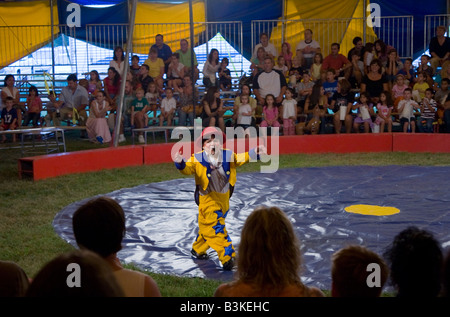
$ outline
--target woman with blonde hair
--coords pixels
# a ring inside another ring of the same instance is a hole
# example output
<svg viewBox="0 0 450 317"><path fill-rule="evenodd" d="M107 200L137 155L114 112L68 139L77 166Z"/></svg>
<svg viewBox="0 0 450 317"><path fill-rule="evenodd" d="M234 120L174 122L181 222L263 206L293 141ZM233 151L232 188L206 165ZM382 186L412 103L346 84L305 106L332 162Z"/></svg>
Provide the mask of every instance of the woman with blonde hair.
<svg viewBox="0 0 450 317"><path fill-rule="evenodd" d="M318 288L308 287L301 282L300 273L301 263L300 243L289 220L282 210L276 207L259 207L252 212L247 219L242 230L240 243L237 255L237 265L236 280L219 286L213 296L218 297L323 297L324 295Z"/></svg>

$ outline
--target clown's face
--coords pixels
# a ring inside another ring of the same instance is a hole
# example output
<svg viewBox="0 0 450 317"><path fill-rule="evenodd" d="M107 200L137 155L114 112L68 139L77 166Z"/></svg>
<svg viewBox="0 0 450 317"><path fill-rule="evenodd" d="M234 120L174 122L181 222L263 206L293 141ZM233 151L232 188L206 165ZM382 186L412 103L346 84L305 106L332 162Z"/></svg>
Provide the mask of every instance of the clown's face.
<svg viewBox="0 0 450 317"><path fill-rule="evenodd" d="M222 150L222 145L219 138L217 140L213 134L210 139L204 141L203 144L203 148L206 153L210 156L215 157L217 158L219 155L221 148Z"/></svg>

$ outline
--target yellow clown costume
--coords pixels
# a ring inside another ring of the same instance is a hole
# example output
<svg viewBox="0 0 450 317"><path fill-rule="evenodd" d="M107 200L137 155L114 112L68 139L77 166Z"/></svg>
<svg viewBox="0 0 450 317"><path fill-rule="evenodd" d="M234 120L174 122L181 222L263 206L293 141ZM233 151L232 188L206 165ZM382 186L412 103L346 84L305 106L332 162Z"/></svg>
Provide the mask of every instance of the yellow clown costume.
<svg viewBox="0 0 450 317"><path fill-rule="evenodd" d="M223 266L224 270L231 269L228 264L232 265L232 261L235 256L235 251L225 225L225 219L229 210L229 201L234 189L236 181L236 168L248 162L251 158L257 160L259 157L254 149L244 153L236 154L229 150L225 149L220 149L221 164L215 165L211 163L206 152L203 151L193 154L187 162L183 161L174 164L180 172L186 175L195 175L195 182L196 186L195 195L195 200L198 205L199 214L198 219L199 231L192 248L192 254L200 258L207 258L207 249L212 248L217 252L219 259Z"/></svg>

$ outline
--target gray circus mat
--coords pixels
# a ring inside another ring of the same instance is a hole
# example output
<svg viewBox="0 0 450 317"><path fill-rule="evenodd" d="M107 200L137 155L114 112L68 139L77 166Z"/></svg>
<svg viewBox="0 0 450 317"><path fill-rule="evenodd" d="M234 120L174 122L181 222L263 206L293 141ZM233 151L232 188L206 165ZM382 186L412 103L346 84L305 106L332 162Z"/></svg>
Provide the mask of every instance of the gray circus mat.
<svg viewBox="0 0 450 317"><path fill-rule="evenodd" d="M279 207L286 213L294 226L302 246L303 265L302 278L305 284L329 290L331 286L330 271L331 255L340 248L349 244L362 244L381 255L397 233L409 226L413 225L432 232L441 243L444 250L450 249L450 186L448 180L450 167L396 166L340 166L333 167L283 169L271 174L257 173L238 173L234 193L230 201L230 210L226 219L227 229L235 247L238 251L241 229L247 217L255 207L262 205ZM132 188L124 188L104 195L117 200L125 211L127 228L122 250L117 254L123 263L132 263L142 269L156 273L230 281L234 273L220 270L220 263L214 251L210 249L210 260L202 261L191 257L190 250L197 233L197 207L194 201L194 177L140 185ZM67 206L58 213L53 222L54 229L61 238L76 247L71 221L74 211L91 197ZM400 209L399 213L383 216L366 215L347 212L346 207L359 204L394 207Z"/></svg>

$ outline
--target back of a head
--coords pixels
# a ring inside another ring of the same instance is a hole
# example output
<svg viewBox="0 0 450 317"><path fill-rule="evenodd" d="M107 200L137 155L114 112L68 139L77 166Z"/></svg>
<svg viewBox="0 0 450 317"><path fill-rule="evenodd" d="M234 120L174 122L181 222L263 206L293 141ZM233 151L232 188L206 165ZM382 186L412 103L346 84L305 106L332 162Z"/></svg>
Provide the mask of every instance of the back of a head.
<svg viewBox="0 0 450 317"><path fill-rule="evenodd" d="M300 248L300 243L289 220L286 216L283 211L276 207L258 207L248 217L242 230L240 243L237 255L237 269L239 278L245 282L260 285L270 285L281 288L291 283L300 282L299 272L301 263Z"/></svg>
<svg viewBox="0 0 450 317"><path fill-rule="evenodd" d="M15 263L8 261L0 261L0 297L23 297L25 294L29 286L29 280L26 274L22 268Z"/></svg>
<svg viewBox="0 0 450 317"><path fill-rule="evenodd" d="M383 287L388 277L388 267L380 256L374 252L362 246L356 245L351 245L338 250L332 257L332 297L379 297ZM374 271L380 275L374 277L377 281L373 281L371 277L372 269L368 266L372 264L378 265L379 271ZM379 286L371 284L373 282L378 282ZM368 280L370 278L370 284Z"/></svg>
<svg viewBox="0 0 450 317"><path fill-rule="evenodd" d="M106 257L117 252L121 249L121 244L125 231L125 218L123 208L114 200L107 197L99 197L89 201L76 210L72 220L74 233L76 241L79 246L95 252L104 257Z"/></svg>
<svg viewBox="0 0 450 317"><path fill-rule="evenodd" d="M95 253L88 250L77 250L60 255L48 263L41 269L33 280L27 292L27 297L124 297L123 292L116 280L111 268L105 260Z"/></svg>
<svg viewBox="0 0 450 317"><path fill-rule="evenodd" d="M441 271L443 258L442 251L438 242L430 232L411 226L399 233L394 239L392 244L384 254L390 265L391 278L392 282L398 289L398 296L404 296L417 297L419 296L434 297L438 295L440 290L441 276Z"/></svg>
<svg viewBox="0 0 450 317"><path fill-rule="evenodd" d="M450 252L449 250L444 260L443 273L443 281L442 285L443 289L442 296L445 297L450 297Z"/></svg>

